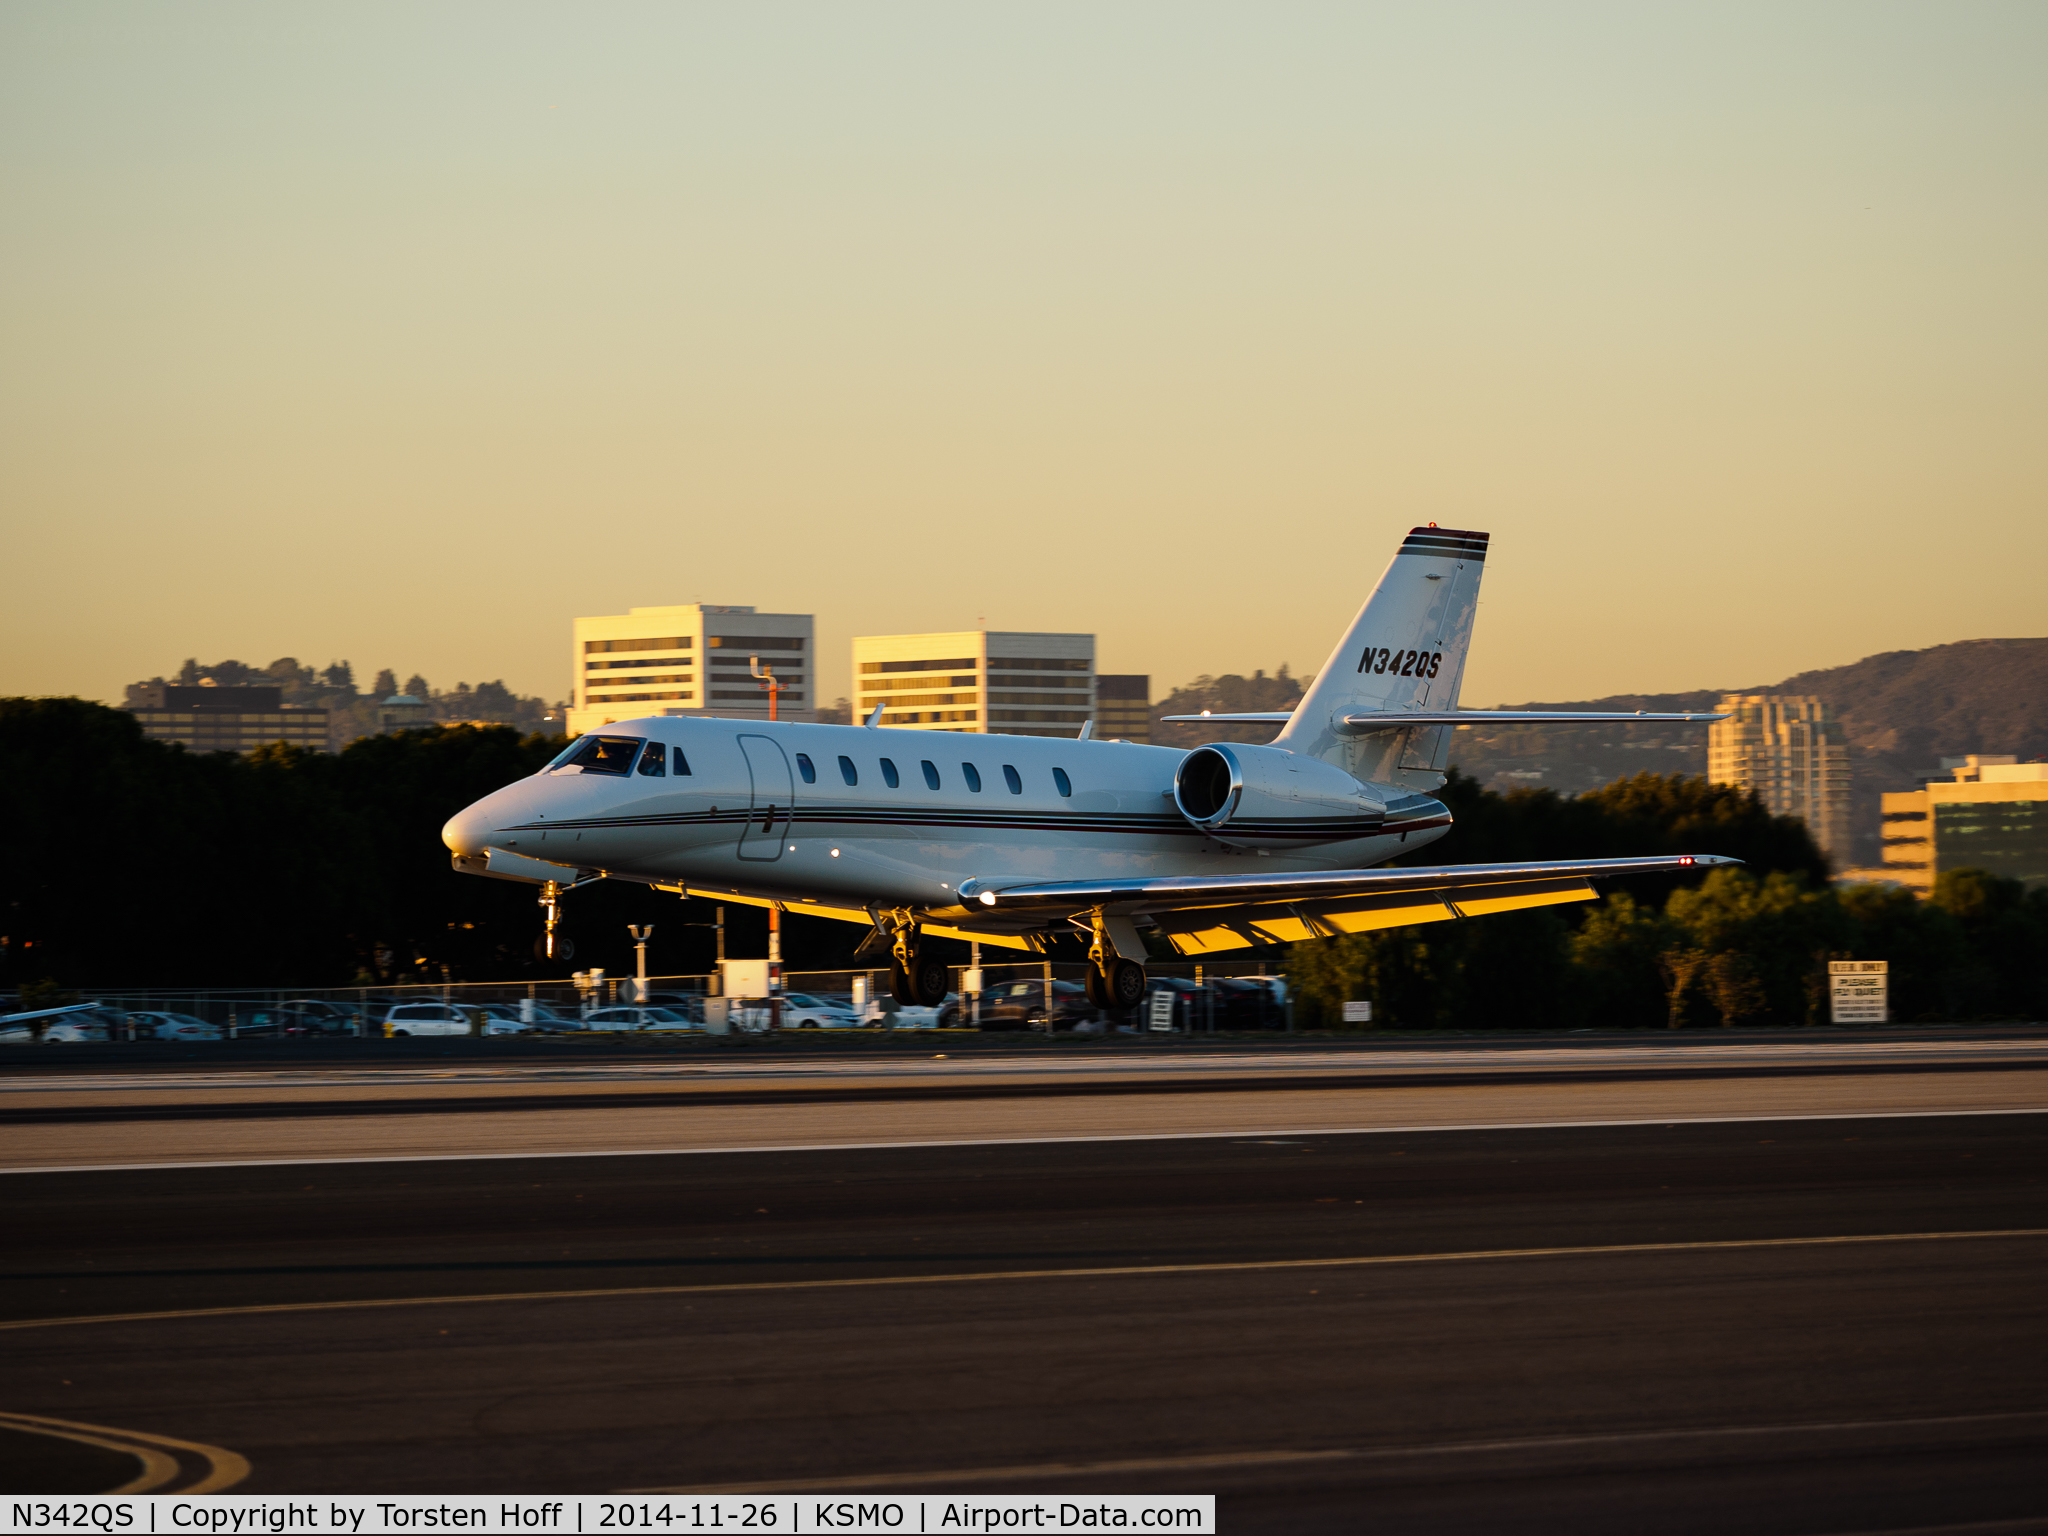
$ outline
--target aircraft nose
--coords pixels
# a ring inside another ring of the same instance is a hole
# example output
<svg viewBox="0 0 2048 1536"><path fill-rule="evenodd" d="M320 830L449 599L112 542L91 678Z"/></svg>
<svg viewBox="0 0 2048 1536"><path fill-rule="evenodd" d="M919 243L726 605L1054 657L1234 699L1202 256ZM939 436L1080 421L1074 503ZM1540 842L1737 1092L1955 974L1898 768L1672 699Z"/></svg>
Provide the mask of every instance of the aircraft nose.
<svg viewBox="0 0 2048 1536"><path fill-rule="evenodd" d="M485 854L495 818L489 812L490 800L473 804L449 819L442 829L442 840L456 856L475 857Z"/></svg>

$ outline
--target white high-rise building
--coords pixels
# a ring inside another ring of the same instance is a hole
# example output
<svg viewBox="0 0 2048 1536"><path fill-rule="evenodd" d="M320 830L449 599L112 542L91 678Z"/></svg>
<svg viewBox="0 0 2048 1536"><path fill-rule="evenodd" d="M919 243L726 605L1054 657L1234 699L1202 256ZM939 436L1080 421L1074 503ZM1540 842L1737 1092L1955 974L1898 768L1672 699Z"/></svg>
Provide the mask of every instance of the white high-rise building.
<svg viewBox="0 0 2048 1536"><path fill-rule="evenodd" d="M1817 843L1840 862L1846 859L1849 846L1850 768L1844 732L1818 697L1781 695L1725 695L1717 707L1731 717L1710 725L1708 747L1709 782L1753 789L1771 813L1802 818Z"/></svg>
<svg viewBox="0 0 2048 1536"><path fill-rule="evenodd" d="M878 705L884 707L883 725L963 732L1072 737L1094 713L1094 635L979 631L860 637L853 640L854 721L864 720Z"/></svg>
<svg viewBox="0 0 2048 1536"><path fill-rule="evenodd" d="M763 614L748 606L693 604L630 609L626 614L576 618L573 627L573 693L567 723L570 735L582 734L619 720L658 715L698 715L756 719L770 718L769 694L749 672L753 656L784 686L777 696L777 719L812 721L815 698L813 616L794 614Z"/></svg>

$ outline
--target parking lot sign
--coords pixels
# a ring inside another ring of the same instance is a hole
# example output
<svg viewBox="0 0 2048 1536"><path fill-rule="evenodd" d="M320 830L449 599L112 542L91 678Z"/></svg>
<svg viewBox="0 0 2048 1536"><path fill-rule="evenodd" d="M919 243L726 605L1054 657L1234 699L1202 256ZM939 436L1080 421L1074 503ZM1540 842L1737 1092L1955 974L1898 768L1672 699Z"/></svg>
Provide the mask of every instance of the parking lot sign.
<svg viewBox="0 0 2048 1536"><path fill-rule="evenodd" d="M1152 992L1149 1003L1148 1021L1150 1032L1171 1032L1173 1025L1175 993L1169 989L1161 988Z"/></svg>
<svg viewBox="0 0 2048 1536"><path fill-rule="evenodd" d="M1884 1023L1888 1021L1888 961L1830 961L1829 968L1832 1021L1837 1024L1866 1023Z"/></svg>
<svg viewBox="0 0 2048 1536"><path fill-rule="evenodd" d="M1369 1000L1348 1000L1343 1003L1343 1022L1348 1024L1373 1022L1373 1003Z"/></svg>

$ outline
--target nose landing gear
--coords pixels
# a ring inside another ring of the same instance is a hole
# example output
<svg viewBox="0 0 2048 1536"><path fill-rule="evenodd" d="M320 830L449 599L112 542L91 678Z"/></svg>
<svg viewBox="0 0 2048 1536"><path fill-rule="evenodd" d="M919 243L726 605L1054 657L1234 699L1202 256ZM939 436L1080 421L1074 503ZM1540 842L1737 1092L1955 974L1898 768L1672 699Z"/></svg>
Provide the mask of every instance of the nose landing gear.
<svg viewBox="0 0 2048 1536"><path fill-rule="evenodd" d="M546 961L568 961L574 957L575 949L573 942L561 929L560 904L563 888L559 883L550 881L542 886L539 897L544 917L544 933L533 942L535 958Z"/></svg>

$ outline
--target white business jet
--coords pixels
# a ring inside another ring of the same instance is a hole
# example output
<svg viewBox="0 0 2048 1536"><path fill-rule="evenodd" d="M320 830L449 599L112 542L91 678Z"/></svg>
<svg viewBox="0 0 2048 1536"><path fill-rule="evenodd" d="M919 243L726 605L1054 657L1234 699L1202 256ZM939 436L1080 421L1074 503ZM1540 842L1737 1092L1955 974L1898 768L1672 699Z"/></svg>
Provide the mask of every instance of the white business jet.
<svg viewBox="0 0 2048 1536"><path fill-rule="evenodd" d="M559 896L598 877L860 923L870 929L861 952L887 951L899 1000L932 1007L947 994L948 970L920 947L927 934L1033 951L1076 929L1089 942L1089 995L1099 1006L1132 1007L1145 993L1145 961L1593 899L1592 879L1739 862L1715 854L1375 869L1443 837L1453 818L1437 799L1455 725L1472 722L1710 721L1721 715L1460 710L1457 705L1489 536L1430 525L1414 529L1293 712L1168 717L1181 721L1266 722L1282 727L1268 746L1216 743L1184 751L1108 740L988 735L884 727L882 710L855 726L665 717L623 722L577 739L546 768L462 810L443 829L458 870L537 884L548 922L540 953L559 958Z"/></svg>

